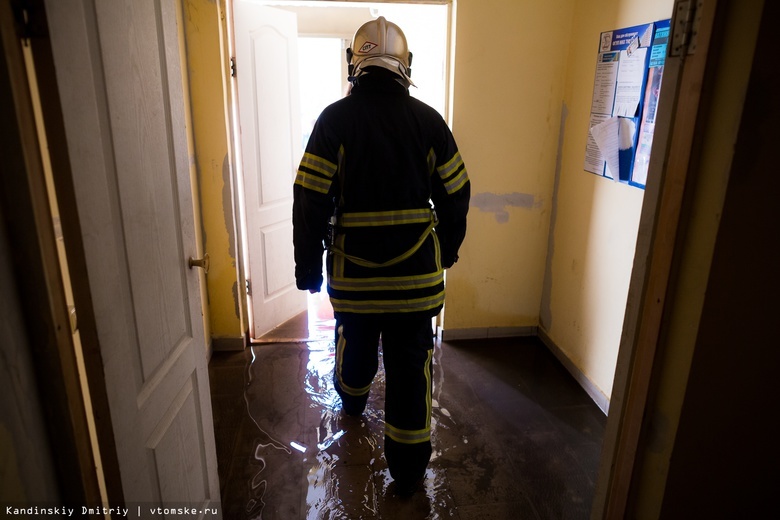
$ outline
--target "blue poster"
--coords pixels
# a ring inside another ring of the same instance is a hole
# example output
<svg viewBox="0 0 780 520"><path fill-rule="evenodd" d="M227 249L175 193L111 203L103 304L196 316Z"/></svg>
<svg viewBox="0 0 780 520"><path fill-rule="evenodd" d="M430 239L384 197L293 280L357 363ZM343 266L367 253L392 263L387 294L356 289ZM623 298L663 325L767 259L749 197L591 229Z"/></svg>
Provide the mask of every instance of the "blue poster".
<svg viewBox="0 0 780 520"><path fill-rule="evenodd" d="M670 20L664 20L656 22L648 66L648 75L643 102L643 108L636 151L630 184L642 188L646 185L653 140L656 117L663 75L664 64L668 45L670 29Z"/></svg>
<svg viewBox="0 0 780 520"><path fill-rule="evenodd" d="M601 176L642 188L645 184L647 163L651 144L660 83L669 35L669 19L657 22L633 26L601 33L591 109L591 126L586 147L585 170ZM637 159L642 163L637 169Z"/></svg>

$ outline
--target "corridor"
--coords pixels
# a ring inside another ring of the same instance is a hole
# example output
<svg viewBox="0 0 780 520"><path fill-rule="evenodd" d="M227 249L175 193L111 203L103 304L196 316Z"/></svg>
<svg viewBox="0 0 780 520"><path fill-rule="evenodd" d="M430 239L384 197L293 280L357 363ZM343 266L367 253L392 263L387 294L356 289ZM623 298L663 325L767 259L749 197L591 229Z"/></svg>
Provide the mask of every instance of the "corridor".
<svg viewBox="0 0 780 520"><path fill-rule="evenodd" d="M365 414L360 419L343 415L332 382L334 351L330 315L303 314L265 337L270 341L240 352L214 352L209 368L223 510L225 519L445 519L585 519L589 517L606 417L537 338L523 338L438 342L435 357L433 415L433 455L422 490L406 500L396 496L382 453L384 374L380 367Z"/></svg>

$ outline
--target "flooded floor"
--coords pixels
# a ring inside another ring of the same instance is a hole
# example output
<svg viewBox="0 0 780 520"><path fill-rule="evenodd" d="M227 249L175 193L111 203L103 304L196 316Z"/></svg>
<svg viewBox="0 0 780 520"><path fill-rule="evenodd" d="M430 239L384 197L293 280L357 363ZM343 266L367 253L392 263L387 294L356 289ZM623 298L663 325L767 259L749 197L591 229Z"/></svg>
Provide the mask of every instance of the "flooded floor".
<svg viewBox="0 0 780 520"><path fill-rule="evenodd" d="M396 497L383 454L383 409L384 373L380 367L364 416L357 418L343 415L331 380L334 364L333 321L327 309L317 307L273 332L265 342L243 352L215 352L209 367L224 518L229 519L509 519L588 519L606 417L537 338L523 338L438 342L435 354L432 440L434 452L422 490L409 498Z"/></svg>

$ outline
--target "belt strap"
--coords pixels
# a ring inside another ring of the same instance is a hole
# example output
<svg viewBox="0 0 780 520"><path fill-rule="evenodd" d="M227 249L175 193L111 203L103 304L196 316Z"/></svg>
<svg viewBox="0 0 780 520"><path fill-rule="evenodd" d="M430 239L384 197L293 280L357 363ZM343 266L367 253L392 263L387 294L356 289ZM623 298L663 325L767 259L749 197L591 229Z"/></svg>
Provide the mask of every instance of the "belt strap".
<svg viewBox="0 0 780 520"><path fill-rule="evenodd" d="M438 220L434 211L431 210L429 217L429 223L417 241L410 249L398 256L387 261L379 263L368 260L352 255L346 253L335 245L331 245L330 252L343 257L360 266L371 268L379 268L388 267L399 263L407 259L417 252L438 223Z"/></svg>

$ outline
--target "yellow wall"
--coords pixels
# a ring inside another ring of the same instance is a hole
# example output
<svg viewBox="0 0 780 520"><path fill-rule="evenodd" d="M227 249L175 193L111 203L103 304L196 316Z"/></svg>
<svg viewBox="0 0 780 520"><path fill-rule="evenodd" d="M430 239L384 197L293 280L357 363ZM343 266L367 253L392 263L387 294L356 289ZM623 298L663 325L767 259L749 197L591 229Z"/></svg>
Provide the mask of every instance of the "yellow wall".
<svg viewBox="0 0 780 520"><path fill-rule="evenodd" d="M583 166L599 32L671 17L673 0L560 0L556 1L458 0L457 9L453 128L472 180L473 198L467 236L459 263L448 272L445 330L472 329L485 336L500 335L501 330L540 326L556 346L607 400L611 392L644 191L585 173Z"/></svg>
<svg viewBox="0 0 780 520"><path fill-rule="evenodd" d="M472 199L467 236L460 253L460 260L447 274L447 295L444 326L446 332L476 330L479 335L488 336L507 328L536 327L538 320L553 191L553 184L569 38L572 22L574 0L530 1L491 0L461 0L457 2L456 45L453 94L453 130L472 182Z"/></svg>
<svg viewBox="0 0 780 520"><path fill-rule="evenodd" d="M545 285L540 312L540 326L578 370L608 399L611 393L633 261L644 191L588 173L583 168L599 32L671 18L673 0L648 2L643 0L579 0L576 4L563 101L566 113L562 143L561 165L558 180L553 233L550 238Z"/></svg>
<svg viewBox="0 0 780 520"><path fill-rule="evenodd" d="M224 11L216 0L182 0L187 51L187 68L189 79L195 155L191 159L197 171L204 244L202 249L210 255L210 268L206 281L210 336L216 348L220 348L220 342L240 345L245 328L242 317L243 291L238 290L236 235L231 188L231 173L229 157L229 143L224 104L221 48L220 43L220 13Z"/></svg>

